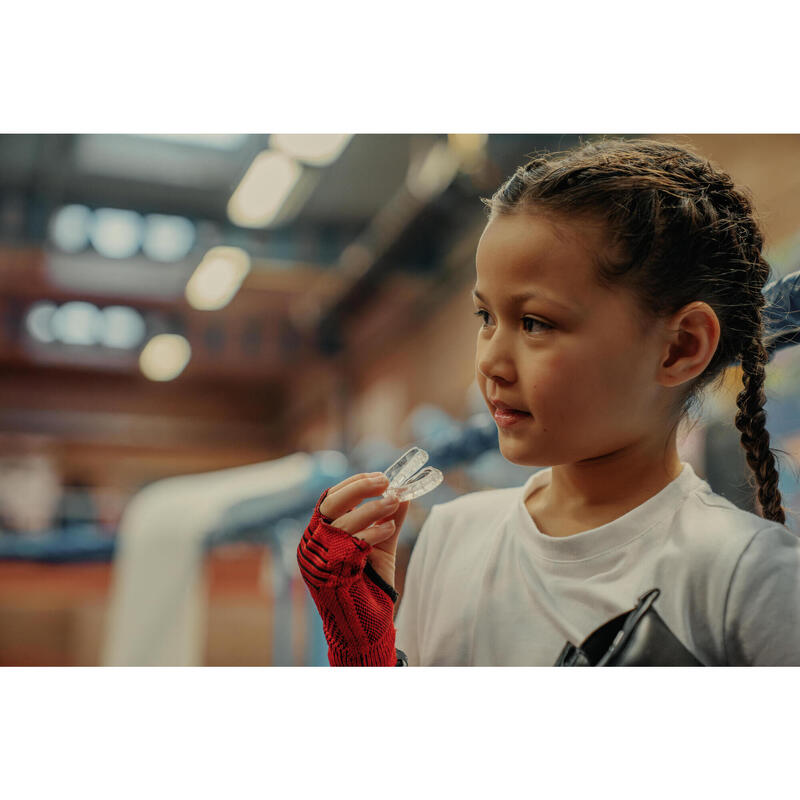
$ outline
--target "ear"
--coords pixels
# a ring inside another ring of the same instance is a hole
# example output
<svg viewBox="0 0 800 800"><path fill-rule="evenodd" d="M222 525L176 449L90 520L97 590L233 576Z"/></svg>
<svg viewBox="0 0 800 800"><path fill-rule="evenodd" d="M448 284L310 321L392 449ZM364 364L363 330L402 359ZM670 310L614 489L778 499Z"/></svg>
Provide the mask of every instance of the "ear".
<svg viewBox="0 0 800 800"><path fill-rule="evenodd" d="M716 313L707 303L698 301L687 305L671 316L665 325L665 343L658 370L658 380L661 385L670 387L677 386L700 375L711 360L718 346L720 335L720 325Z"/></svg>

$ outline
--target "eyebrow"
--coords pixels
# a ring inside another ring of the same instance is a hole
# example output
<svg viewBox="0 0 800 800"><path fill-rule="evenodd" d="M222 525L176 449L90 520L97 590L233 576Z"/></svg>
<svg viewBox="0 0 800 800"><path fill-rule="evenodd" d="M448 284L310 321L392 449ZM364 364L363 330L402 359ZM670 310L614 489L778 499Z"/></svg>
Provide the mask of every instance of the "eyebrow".
<svg viewBox="0 0 800 800"><path fill-rule="evenodd" d="M520 304L526 300L533 298L537 299L541 299L554 305L568 312L574 312L575 309L549 296L538 292L528 291L511 295L509 299L511 304L516 305ZM473 287L472 294L481 301L487 302L483 296L477 291L477 287Z"/></svg>

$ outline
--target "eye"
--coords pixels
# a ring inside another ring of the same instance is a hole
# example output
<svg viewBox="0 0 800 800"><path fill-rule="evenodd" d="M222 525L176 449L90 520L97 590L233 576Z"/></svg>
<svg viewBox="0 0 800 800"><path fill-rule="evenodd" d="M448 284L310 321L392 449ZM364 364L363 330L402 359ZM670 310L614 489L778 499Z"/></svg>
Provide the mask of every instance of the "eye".
<svg viewBox="0 0 800 800"><path fill-rule="evenodd" d="M552 329L553 326L538 319L533 317L523 317L522 320L524 329L529 333L543 332Z"/></svg>
<svg viewBox="0 0 800 800"><path fill-rule="evenodd" d="M542 333L547 331L553 329L553 326L543 321L533 317L523 317L522 320L524 332L531 334ZM490 323L490 313L483 309L479 309L473 313L482 320L482 327L487 327Z"/></svg>

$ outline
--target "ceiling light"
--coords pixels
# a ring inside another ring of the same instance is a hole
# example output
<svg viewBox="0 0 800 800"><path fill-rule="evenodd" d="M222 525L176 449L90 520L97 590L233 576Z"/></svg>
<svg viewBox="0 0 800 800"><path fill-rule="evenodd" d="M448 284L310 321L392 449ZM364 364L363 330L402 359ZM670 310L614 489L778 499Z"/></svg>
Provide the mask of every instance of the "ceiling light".
<svg viewBox="0 0 800 800"><path fill-rule="evenodd" d="M97 330L99 310L96 306L90 303L81 301L66 302L54 312L50 319L50 329L55 338L66 344L87 346L97 343Z"/></svg>
<svg viewBox="0 0 800 800"><path fill-rule="evenodd" d="M60 250L70 253L76 253L86 248L89 242L89 230L92 218L92 212L84 205L69 205L61 208L52 217L50 223L50 237Z"/></svg>
<svg viewBox="0 0 800 800"><path fill-rule="evenodd" d="M136 212L118 209L98 209L95 213L90 235L92 244L101 255L114 259L128 258L134 255L140 247L142 238L142 218Z"/></svg>
<svg viewBox="0 0 800 800"><path fill-rule="evenodd" d="M446 142L436 142L421 160L416 160L410 165L406 182L407 187L413 196L420 200L428 200L445 190L458 172L459 159Z"/></svg>
<svg viewBox="0 0 800 800"><path fill-rule="evenodd" d="M216 247L209 250L189 280L186 287L186 298L193 307L200 310L217 310L227 305L236 293L250 269L250 257L243 249L232 247Z"/></svg>
<svg viewBox="0 0 800 800"><path fill-rule="evenodd" d="M102 310L103 320L102 331L100 337L100 343L109 348L134 349L141 343L145 336L146 328L145 323L140 313L131 308L123 306L108 306Z"/></svg>
<svg viewBox="0 0 800 800"><path fill-rule="evenodd" d="M272 134L270 138L270 146L279 150L309 165L320 167L329 165L338 159L353 136L352 134Z"/></svg>
<svg viewBox="0 0 800 800"><path fill-rule="evenodd" d="M34 304L29 310L25 319L25 324L29 334L35 339L41 342L49 343L55 341L55 337L52 332L50 325L51 320L54 313L57 309L56 305L50 302L43 301Z"/></svg>
<svg viewBox="0 0 800 800"><path fill-rule="evenodd" d="M485 149L488 139L488 134L448 134L448 145L463 159L470 159L483 153Z"/></svg>
<svg viewBox="0 0 800 800"><path fill-rule="evenodd" d="M145 219L144 238L142 248L145 255L152 260L164 262L176 261L184 258L190 251L195 241L195 229L191 221L183 217L157 214L150 214Z"/></svg>
<svg viewBox="0 0 800 800"><path fill-rule="evenodd" d="M160 334L153 337L142 350L139 361L141 371L149 379L155 381L167 381L172 380L182 373L188 363L191 356L191 350L189 342L182 336L175 334Z"/></svg>
<svg viewBox="0 0 800 800"><path fill-rule="evenodd" d="M267 150L262 152L254 159L228 203L227 211L230 219L233 223L242 227L264 227L275 219L301 176L302 168L298 162L284 153L272 150Z"/></svg>

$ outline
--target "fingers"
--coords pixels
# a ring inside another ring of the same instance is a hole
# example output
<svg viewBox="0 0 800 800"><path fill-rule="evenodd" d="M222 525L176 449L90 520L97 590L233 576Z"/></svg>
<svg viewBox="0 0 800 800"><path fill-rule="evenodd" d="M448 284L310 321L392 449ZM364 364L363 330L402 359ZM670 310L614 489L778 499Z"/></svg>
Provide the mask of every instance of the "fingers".
<svg viewBox="0 0 800 800"><path fill-rule="evenodd" d="M320 506L320 513L331 519L336 519L350 511L364 499L380 495L388 485L388 480L380 473L372 474L358 474L331 488Z"/></svg>
<svg viewBox="0 0 800 800"><path fill-rule="evenodd" d="M382 498L359 505L363 500L381 494L388 485L388 481L382 473L360 473L350 477L330 489L320 507L320 512L336 527L373 546L385 542L395 536L404 522L409 506L409 502L400 502L394 497Z"/></svg>
<svg viewBox="0 0 800 800"><path fill-rule="evenodd" d="M373 478L383 474L379 472L374 472L372 473L359 473L351 476L332 487L329 491L329 495L336 492L340 489L356 481Z"/></svg>
<svg viewBox="0 0 800 800"><path fill-rule="evenodd" d="M393 497L381 498L364 504L342 515L334 520L334 526L350 533L357 533L377 522L382 521L391 516L399 507L399 501Z"/></svg>
<svg viewBox="0 0 800 800"><path fill-rule="evenodd" d="M394 533L396 529L393 519L386 522L373 526L352 535L355 537L362 540L373 546L374 546L390 538Z"/></svg>

